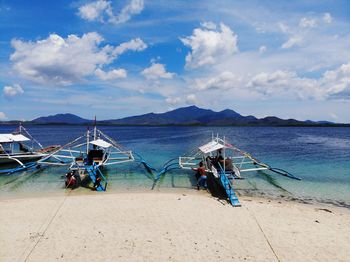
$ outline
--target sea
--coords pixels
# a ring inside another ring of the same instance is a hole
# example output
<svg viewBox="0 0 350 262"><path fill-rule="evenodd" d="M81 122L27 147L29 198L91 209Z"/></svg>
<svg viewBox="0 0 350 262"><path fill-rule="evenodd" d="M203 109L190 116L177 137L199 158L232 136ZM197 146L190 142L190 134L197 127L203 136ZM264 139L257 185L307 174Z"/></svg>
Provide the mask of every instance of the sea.
<svg viewBox="0 0 350 262"><path fill-rule="evenodd" d="M350 128L344 127L217 127L183 126L100 126L98 128L124 146L142 157L146 162L157 170L161 170L163 166L168 160L176 158L208 142L213 135L225 136L228 141L270 166L283 169L296 176L301 177L301 181L293 180L269 171L244 173L244 179L234 180L233 184L238 196L255 196L282 199L289 199L306 203L321 202L350 208ZM41 195L60 194L65 192L64 183L64 176L68 167L51 167L36 169L5 175L0 175L0 198L40 194ZM108 191L112 192L140 190L152 190L156 170L153 175L146 171L140 162L136 161L107 168L103 171L108 178ZM27 125L26 129L44 146L55 145L63 145L80 136L87 130L87 126L57 125ZM165 174L158 182L153 190L175 189L180 190L195 189L196 182L192 171L182 170L172 170ZM1 125L0 133L8 133L13 131L18 127L9 125ZM89 188L79 188L80 191L89 191Z"/></svg>

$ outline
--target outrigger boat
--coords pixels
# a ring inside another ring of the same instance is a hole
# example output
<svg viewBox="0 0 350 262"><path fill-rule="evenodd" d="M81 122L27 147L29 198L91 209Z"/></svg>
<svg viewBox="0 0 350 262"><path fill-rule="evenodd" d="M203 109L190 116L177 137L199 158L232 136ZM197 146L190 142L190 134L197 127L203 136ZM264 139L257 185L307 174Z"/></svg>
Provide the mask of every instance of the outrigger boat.
<svg viewBox="0 0 350 262"><path fill-rule="evenodd" d="M301 179L291 174L284 170L278 168L274 168L265 163L263 163L246 152L229 143L224 137L223 139L218 136L212 136L211 141L198 147L187 155L182 156L177 159L174 159L167 162L163 169L158 175L155 182L164 174L169 170L178 168L188 170L198 167L199 163L201 162L205 168L206 173L213 176L219 183L223 189L224 189L228 199L233 206L239 206L241 205L235 192L232 182L233 179L242 179L243 173L258 171L271 171L280 175L282 175L292 179L301 180Z"/></svg>
<svg viewBox="0 0 350 262"><path fill-rule="evenodd" d="M95 126L93 131L88 130L85 134L77 138L65 145L61 147L56 151L39 161L40 164L62 166L69 166L68 172L66 175L66 187L78 187L83 182L89 179L94 183L94 186L97 191L105 191L107 187L107 180L100 168L127 162L134 161L134 157L131 151L126 150L114 140L105 134Z"/></svg>
<svg viewBox="0 0 350 262"><path fill-rule="evenodd" d="M44 148L36 139L32 137L28 131L20 124L18 129L14 133L0 134L0 173L11 173L23 170L37 166L37 161L48 155L51 151L55 150L59 146L52 146Z"/></svg>

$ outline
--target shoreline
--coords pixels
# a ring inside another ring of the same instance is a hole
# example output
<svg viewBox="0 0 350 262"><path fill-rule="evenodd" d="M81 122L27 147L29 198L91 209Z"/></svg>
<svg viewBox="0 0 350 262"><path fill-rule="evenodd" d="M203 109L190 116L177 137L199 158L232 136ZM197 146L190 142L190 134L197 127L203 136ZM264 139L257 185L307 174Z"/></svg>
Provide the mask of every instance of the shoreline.
<svg viewBox="0 0 350 262"><path fill-rule="evenodd" d="M342 208L319 205L311 205L282 200L278 201L252 197L241 196L242 207L232 207L227 201L214 199L205 191L182 190L177 192L170 190L149 192L114 192L102 194L68 194L59 196L0 200L0 208L7 211L0 214L0 223L7 226L0 228L0 261L92 261L213 261L305 261L309 260L326 261L346 261L350 255L350 210ZM97 260L96 253L100 256Z"/></svg>
<svg viewBox="0 0 350 262"><path fill-rule="evenodd" d="M161 193L165 193L169 194L176 193L194 194L201 193L207 194L209 198L218 199L205 190L197 191L196 188L168 188L170 187L157 188L153 190L145 187L122 188L112 190L108 190L105 192L98 192L81 187L73 190L62 188L61 192L58 190L42 192L13 192L0 195L0 202L4 200L9 200L39 198L63 197L68 194L72 196L86 196L98 194L108 195L113 194L124 194L133 193L137 194L144 193L154 194ZM301 197L293 195L276 195L263 193L265 191L236 190L237 195L239 200L243 198L261 199L275 201L279 201L295 203L317 206L325 206L338 208L342 208L350 210L350 204L340 200L324 199L305 197ZM220 199L220 201L225 201L225 199Z"/></svg>

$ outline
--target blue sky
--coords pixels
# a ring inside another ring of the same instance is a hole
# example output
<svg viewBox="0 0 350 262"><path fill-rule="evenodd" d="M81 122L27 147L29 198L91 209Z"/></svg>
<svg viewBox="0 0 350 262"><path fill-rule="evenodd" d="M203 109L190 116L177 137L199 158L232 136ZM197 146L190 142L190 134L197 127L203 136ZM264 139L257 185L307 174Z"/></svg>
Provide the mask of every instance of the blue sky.
<svg viewBox="0 0 350 262"><path fill-rule="evenodd" d="M162 112L183 106L194 105L215 110L232 109L244 115L253 115L260 117L271 115L288 118L350 122L350 20L348 12L350 5L348 1L160 1L134 0L28 1L2 1L0 7L0 120L21 119L28 120L45 115L69 112L87 118L110 119L151 112Z"/></svg>

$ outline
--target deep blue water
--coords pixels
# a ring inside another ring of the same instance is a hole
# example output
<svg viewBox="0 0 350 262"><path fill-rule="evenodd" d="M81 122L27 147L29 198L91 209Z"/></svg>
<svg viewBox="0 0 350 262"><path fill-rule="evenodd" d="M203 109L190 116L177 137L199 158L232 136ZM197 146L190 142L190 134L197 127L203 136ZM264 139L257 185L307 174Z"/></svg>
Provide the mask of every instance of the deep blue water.
<svg viewBox="0 0 350 262"><path fill-rule="evenodd" d="M302 181L296 181L271 173L254 172L244 175L246 179L233 182L239 194L265 194L271 196L296 198L320 201L328 201L338 204L350 205L350 128L274 127L122 127L100 126L101 130L129 149L138 153L154 167L159 168L169 159L175 158L208 141L213 133L218 133L240 148L274 167L282 168L297 176L302 177ZM63 191L63 175L66 169L61 167L51 167L43 170L29 171L0 177L0 195L14 194L34 192L56 192ZM138 188L150 189L153 182L141 166L137 163L130 163L111 168L106 171L109 181L109 191ZM86 127L80 126L26 126L30 133L45 146L56 144L64 144L79 136L86 131ZM167 174L160 182L157 188L173 187L180 188L190 188L194 186L193 175L190 171L174 171ZM0 133L11 132L17 127L13 126L0 126Z"/></svg>

